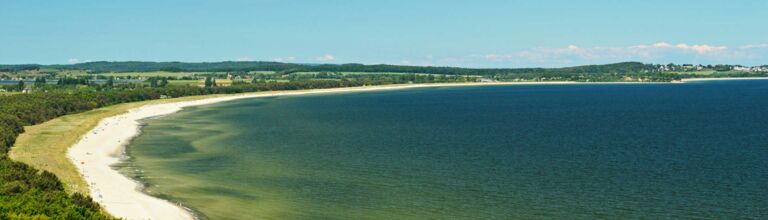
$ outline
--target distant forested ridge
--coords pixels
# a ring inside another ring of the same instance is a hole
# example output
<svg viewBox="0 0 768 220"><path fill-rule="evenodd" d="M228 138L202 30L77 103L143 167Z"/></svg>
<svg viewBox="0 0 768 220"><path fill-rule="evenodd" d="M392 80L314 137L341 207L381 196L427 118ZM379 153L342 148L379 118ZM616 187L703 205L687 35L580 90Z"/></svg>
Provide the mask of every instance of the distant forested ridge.
<svg viewBox="0 0 768 220"><path fill-rule="evenodd" d="M264 71L273 72L279 75L310 72L341 73L400 73L469 76L475 76L498 81L564 81L597 82L627 81L642 82L667 82L686 78L768 76L768 67L764 66L745 67L740 65L704 65L682 64L647 64L639 62L626 62L598 65L590 65L556 68L471 68L428 66L412 66L380 64L376 65L352 64L303 64L257 61L239 61L189 63L181 62L141 62L137 61L119 62L111 62L102 61L63 65L44 65L32 64L10 65L0 65L0 73L5 72L34 71L45 72L68 71L82 71L90 74L111 73L135 73L160 71L164 72L249 73Z"/></svg>
<svg viewBox="0 0 768 220"><path fill-rule="evenodd" d="M319 65L256 61L239 61L190 63L182 62L141 62L137 61L117 62L100 61L65 65L42 65L32 64L10 65L0 65L0 70L62 69L83 70L94 72L140 72L161 71L214 72L237 71L267 71L300 72L388 72L445 74L464 75L489 75L519 73L620 73L651 71L658 69L655 65L636 62L627 62L603 65L593 65L559 68L470 68L448 67L390 65L383 64L375 65L351 64L323 64Z"/></svg>

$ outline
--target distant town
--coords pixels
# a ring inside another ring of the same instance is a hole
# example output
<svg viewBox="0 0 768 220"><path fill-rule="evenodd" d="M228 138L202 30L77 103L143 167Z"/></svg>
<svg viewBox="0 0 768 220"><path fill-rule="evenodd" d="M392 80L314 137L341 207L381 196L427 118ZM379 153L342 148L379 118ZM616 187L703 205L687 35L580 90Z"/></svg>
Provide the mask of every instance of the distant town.
<svg viewBox="0 0 768 220"><path fill-rule="evenodd" d="M663 72L686 71L701 71L705 70L720 71L731 71L754 72L768 72L768 65L758 66L753 66L731 65L705 65L697 64L699 65L689 64L684 64L680 65L676 64L668 64L664 65L658 64L658 70Z"/></svg>

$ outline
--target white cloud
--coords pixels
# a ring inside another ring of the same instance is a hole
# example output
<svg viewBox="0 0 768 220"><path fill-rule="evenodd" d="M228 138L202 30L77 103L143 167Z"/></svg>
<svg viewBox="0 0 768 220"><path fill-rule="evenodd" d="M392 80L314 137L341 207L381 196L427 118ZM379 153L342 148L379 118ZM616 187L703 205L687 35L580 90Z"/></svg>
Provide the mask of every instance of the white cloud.
<svg viewBox="0 0 768 220"><path fill-rule="evenodd" d="M676 42L668 42L660 41L655 43L617 46L586 46L574 44L566 44L561 47L542 47L509 51L495 51L491 53L482 53L459 56L443 56L430 54L399 60L398 64L407 65L430 66L496 67L503 68L514 67L555 67L635 61L646 63L713 64L724 64L722 63L749 65L764 65L768 57L768 50L759 48L768 48L768 44L738 45L723 45L700 43ZM319 61L336 61L335 57L330 54L315 58ZM285 57L274 59L277 61L286 61Z"/></svg>
<svg viewBox="0 0 768 220"><path fill-rule="evenodd" d="M667 48L672 47L672 45L668 43L664 42L659 42L652 45L655 48Z"/></svg>
<svg viewBox="0 0 768 220"><path fill-rule="evenodd" d="M653 49L672 48L673 46L673 45L666 42L660 42L649 45L638 45L630 46L627 48L632 49L638 50L645 49Z"/></svg>
<svg viewBox="0 0 768 220"><path fill-rule="evenodd" d="M292 56L287 56L289 57L275 57L273 60L273 61L278 62L290 62L295 60L296 58Z"/></svg>
<svg viewBox="0 0 768 220"><path fill-rule="evenodd" d="M701 45L690 45L686 44L682 43L684 44L678 44L674 47L676 48L684 50L689 50L694 51L701 54L720 51L723 51L729 49L725 46L713 46L705 44Z"/></svg>
<svg viewBox="0 0 768 220"><path fill-rule="evenodd" d="M756 44L746 45L739 47L742 49L757 49L768 48L768 43L764 44Z"/></svg>
<svg viewBox="0 0 768 220"><path fill-rule="evenodd" d="M75 64L80 63L79 59L73 58L71 58L67 60L67 63L71 64Z"/></svg>
<svg viewBox="0 0 768 220"><path fill-rule="evenodd" d="M588 47L584 48L573 45L569 45L564 48L537 48L521 51L514 55L500 55L492 54L484 56L486 60L497 61L507 61L521 59L532 61L543 62L575 60L576 59L589 61L612 60L620 61L625 60L643 60L666 56L672 54L683 55L687 53L694 53L700 56L705 56L714 57L728 55L733 53L728 53L729 48L726 46L716 46L705 44L696 44L692 45L684 43L674 45L666 42L659 42L648 45L638 45L623 47Z"/></svg>
<svg viewBox="0 0 768 220"><path fill-rule="evenodd" d="M644 50L653 50L666 49L677 50L681 52L695 52L700 54L713 53L725 51L729 49L727 46L716 46L705 44L698 45L698 44L691 45L684 43L673 45L669 43L665 42L660 42L650 45L639 45L633 46L626 48L632 50L629 52L638 52Z"/></svg>
<svg viewBox="0 0 768 220"><path fill-rule="evenodd" d="M320 57L315 58L317 59L315 60L322 61L333 61L337 59L332 55L328 54L325 55Z"/></svg>
<svg viewBox="0 0 768 220"><path fill-rule="evenodd" d="M521 66L536 66L540 67L557 66L563 66L630 61L637 61L649 63L745 63L765 63L765 55L755 48L768 48L768 44L747 45L739 47L731 47L723 45L679 43L657 42L657 43L623 46L606 46L583 47L573 44L557 48L551 48L541 47L503 53L491 53L479 55L470 55L459 58L462 63L477 66L496 66L500 67ZM442 66L445 59L440 59Z"/></svg>

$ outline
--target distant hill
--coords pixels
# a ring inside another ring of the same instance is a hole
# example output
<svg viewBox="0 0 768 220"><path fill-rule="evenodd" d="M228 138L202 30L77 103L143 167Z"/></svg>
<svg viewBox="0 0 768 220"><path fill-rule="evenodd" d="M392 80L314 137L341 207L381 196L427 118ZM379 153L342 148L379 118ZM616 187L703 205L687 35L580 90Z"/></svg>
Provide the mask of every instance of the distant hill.
<svg viewBox="0 0 768 220"><path fill-rule="evenodd" d="M652 64L645 64L638 62L626 62L602 65L590 65L560 68L472 68L394 65L333 64L300 64L257 61L248 61L236 62L232 61L222 62L205 62L197 63L175 62L144 62L138 61L112 62L100 61L66 65L40 65L34 64L12 65L0 65L0 70L64 69L73 69L84 70L95 73L104 72L147 72L151 71L192 72L254 71L301 72L307 71L318 72L388 72L444 74L459 75L487 75L510 74L579 74L602 73L628 73L653 72L658 68Z"/></svg>

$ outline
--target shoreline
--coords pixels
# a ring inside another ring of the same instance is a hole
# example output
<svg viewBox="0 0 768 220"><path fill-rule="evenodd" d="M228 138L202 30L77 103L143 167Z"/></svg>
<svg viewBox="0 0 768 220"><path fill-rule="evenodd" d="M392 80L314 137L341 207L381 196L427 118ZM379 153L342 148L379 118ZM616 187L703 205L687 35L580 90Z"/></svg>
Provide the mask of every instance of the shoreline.
<svg viewBox="0 0 768 220"><path fill-rule="evenodd" d="M140 134L141 120L171 114L179 111L186 107L204 105L249 98L355 92L437 87L474 86L515 85L563 85L586 84L658 84L653 82L586 82L552 81L550 82L498 82L474 83L399 84L374 86L284 91L270 91L250 93L233 94L196 100L174 102L158 104L149 104L131 109L126 113L101 119L94 128L81 137L79 141L67 150L67 157L75 166L80 175L87 183L91 197L97 202L109 213L118 218L133 219L196 219L193 211L174 202L151 196L143 192L143 184L124 175L111 166L124 162L124 147L131 139ZM711 80L724 80L721 78L712 78ZM689 82L684 78L680 83Z"/></svg>
<svg viewBox="0 0 768 220"><path fill-rule="evenodd" d="M150 104L131 109L126 113L101 119L95 127L80 138L78 142L68 149L67 156L86 183L91 196L98 203L109 213L119 218L132 219L195 219L193 212L187 208L170 201L148 195L143 192L143 184L124 175L112 167L123 162L125 145L134 137L140 134L141 120L171 114L179 111L186 107L196 106L249 98L349 92L389 90L415 88L461 86L508 85L543 84L571 84L576 82L529 82L519 83L447 83L425 84L402 84L374 86L286 91L273 91L237 94L189 101L185 101L157 104Z"/></svg>

